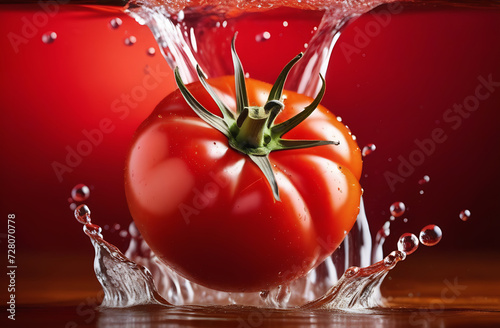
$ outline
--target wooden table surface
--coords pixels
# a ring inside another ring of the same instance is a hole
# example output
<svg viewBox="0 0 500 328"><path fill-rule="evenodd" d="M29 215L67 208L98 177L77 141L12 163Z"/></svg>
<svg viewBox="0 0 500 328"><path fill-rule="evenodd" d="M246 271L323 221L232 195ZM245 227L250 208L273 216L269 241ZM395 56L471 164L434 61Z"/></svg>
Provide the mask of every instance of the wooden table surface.
<svg viewBox="0 0 500 328"><path fill-rule="evenodd" d="M500 262L496 253L486 254L442 254L430 252L415 253L399 264L388 276L382 287L382 292L387 301L387 308L368 310L362 313L328 312L324 311L306 312L250 308L178 307L173 309L145 307L128 309L100 310L97 307L102 297L102 292L92 270L93 254L51 256L31 255L19 263L16 280L16 322L8 320L8 327L27 327L32 325L38 327L159 327L315 327L331 326L346 327L500 327ZM4 308L2 322L7 316Z"/></svg>

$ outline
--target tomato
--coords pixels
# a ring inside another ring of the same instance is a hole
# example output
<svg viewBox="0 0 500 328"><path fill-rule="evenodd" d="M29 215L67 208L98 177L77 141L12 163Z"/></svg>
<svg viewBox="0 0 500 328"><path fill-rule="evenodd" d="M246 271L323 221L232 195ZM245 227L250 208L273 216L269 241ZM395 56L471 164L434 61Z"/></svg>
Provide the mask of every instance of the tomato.
<svg viewBox="0 0 500 328"><path fill-rule="evenodd" d="M282 90L287 72L299 58L300 54L285 69L274 86L252 79L245 79L239 61L235 59L236 77L228 76L208 80L216 96L207 93L203 74L199 73L201 81L185 86L176 71L179 90L166 97L137 131L128 160L125 175L125 189L130 211L144 238L158 257L177 272L193 282L215 289L227 291L250 291L267 290L300 277L319 264L337 248L353 225L359 212L361 161L360 151L349 130L325 108L318 105L325 89L314 100L296 93ZM322 140L338 140L337 145Z"/></svg>

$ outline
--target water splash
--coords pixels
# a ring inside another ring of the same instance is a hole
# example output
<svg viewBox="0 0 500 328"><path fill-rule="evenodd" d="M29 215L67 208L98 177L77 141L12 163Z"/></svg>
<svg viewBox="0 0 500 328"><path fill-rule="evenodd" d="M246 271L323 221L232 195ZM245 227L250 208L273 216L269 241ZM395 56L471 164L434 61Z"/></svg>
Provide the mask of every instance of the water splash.
<svg viewBox="0 0 500 328"><path fill-rule="evenodd" d="M304 296L308 294L302 288L306 287L311 288L321 274L319 268L314 271L315 279L311 279L311 274L289 286L281 286L274 290L257 293L227 293L215 291L191 283L177 275L156 258L144 242L133 222L129 229L132 240L127 254L136 257L135 261L131 260L116 247L104 240L100 226L91 223L90 210L87 205L82 204L75 210L74 215L78 222L84 225L83 231L90 239L95 250L94 268L96 275L104 290L104 299L101 306L108 308L117 308L151 304L166 306L180 305L188 303L214 304L250 304L278 308L288 308L296 306L291 300L293 295L297 292L297 286L301 286L298 291ZM379 305L378 288L387 272L393 268L399 261L404 259L404 252L393 252L382 261L365 268L352 267L346 271L334 286L328 291L318 296L313 292L310 296L314 295L315 300L299 307L303 309L320 308L353 309L371 307ZM167 301L156 288L154 276L163 286L164 296L174 302ZM139 262L147 262L152 265L152 272Z"/></svg>
<svg viewBox="0 0 500 328"><path fill-rule="evenodd" d="M90 238L95 250L94 268L96 276L102 286L104 293L104 298L101 307L128 307L138 305L143 305L154 304L168 306L172 305L159 295L153 281L151 274L148 269L143 266L131 261L115 246L107 242L103 239L102 230L100 226L91 223L90 210L87 205L83 204L76 208L74 214L78 222L84 224L83 231Z"/></svg>

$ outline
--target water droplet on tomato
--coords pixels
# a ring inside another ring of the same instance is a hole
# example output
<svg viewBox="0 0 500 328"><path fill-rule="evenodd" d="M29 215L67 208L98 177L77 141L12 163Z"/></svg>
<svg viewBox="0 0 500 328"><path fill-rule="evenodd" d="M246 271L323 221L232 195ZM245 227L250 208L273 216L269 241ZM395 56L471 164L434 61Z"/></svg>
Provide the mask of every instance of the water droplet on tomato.
<svg viewBox="0 0 500 328"><path fill-rule="evenodd" d="M405 233L400 236L400 237L398 241L398 250L405 253L407 255L409 255L416 251L418 247L419 243L418 239L414 234L410 233Z"/></svg>
<svg viewBox="0 0 500 328"><path fill-rule="evenodd" d="M48 32L42 35L42 42L46 44L50 44L54 42L57 38L57 33L55 32Z"/></svg>
<svg viewBox="0 0 500 328"><path fill-rule="evenodd" d="M116 29L122 25L122 21L119 17L111 19L109 24L112 29Z"/></svg>
<svg viewBox="0 0 500 328"><path fill-rule="evenodd" d="M283 21L283 26L286 27L288 26L288 22L287 21Z"/></svg>
<svg viewBox="0 0 500 328"><path fill-rule="evenodd" d="M154 56L156 53L156 51L154 47L151 47L147 49L147 54L150 56Z"/></svg>
<svg viewBox="0 0 500 328"><path fill-rule="evenodd" d="M137 40L135 36L130 36L126 38L125 41L124 41L127 46L131 46L136 43Z"/></svg>
<svg viewBox="0 0 500 328"><path fill-rule="evenodd" d="M363 147L362 152L362 156L364 157L369 155L376 150L376 145L372 143L369 144Z"/></svg>
<svg viewBox="0 0 500 328"><path fill-rule="evenodd" d="M84 204L77 206L76 209L74 211L75 219L76 217L77 221L83 224L86 224L91 222L91 220L90 216L91 212L88 206Z"/></svg>
<svg viewBox="0 0 500 328"><path fill-rule="evenodd" d="M427 175L424 176L418 181L419 185L423 185L428 183L430 181L430 177Z"/></svg>
<svg viewBox="0 0 500 328"><path fill-rule="evenodd" d="M79 202L85 201L85 200L89 198L90 194L90 190L89 187L84 184L76 184L71 191L71 197L74 201Z"/></svg>
<svg viewBox="0 0 500 328"><path fill-rule="evenodd" d="M426 246L433 246L440 242L440 241L442 237L442 231L437 225L431 224L426 226L421 230L419 237L421 243Z"/></svg>
<svg viewBox="0 0 500 328"><path fill-rule="evenodd" d="M390 207L390 211L391 215L395 217L399 217L405 213L406 207L404 203L402 202L394 202Z"/></svg>
<svg viewBox="0 0 500 328"><path fill-rule="evenodd" d="M471 212L467 209L465 209L460 212L459 216L462 221L466 221L470 218L471 214Z"/></svg>

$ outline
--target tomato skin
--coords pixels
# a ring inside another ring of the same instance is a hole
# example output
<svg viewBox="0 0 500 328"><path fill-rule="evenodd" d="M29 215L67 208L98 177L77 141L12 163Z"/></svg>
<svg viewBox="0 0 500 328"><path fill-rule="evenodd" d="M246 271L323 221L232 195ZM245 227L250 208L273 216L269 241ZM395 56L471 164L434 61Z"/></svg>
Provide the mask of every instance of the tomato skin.
<svg viewBox="0 0 500 328"><path fill-rule="evenodd" d="M158 257L180 274L193 282L215 289L227 291L253 291L266 290L291 281L305 274L320 263L337 248L353 225L358 214L361 189L358 181L361 173L361 155L347 128L321 106L306 120L284 137L292 139L310 139L341 140L340 146L326 146L297 150L276 151L270 154L282 201L276 202L270 187L262 172L247 156L229 147L227 138L201 120L186 103L180 92L176 91L164 99L137 132L128 158L125 176L125 189L130 211L143 237ZM277 122L287 119L300 111L313 100L291 92L285 92L285 110L278 117ZM229 107L234 109L234 77L222 77L209 81ZM247 78L249 105L263 105L271 88L268 84ZM221 114L200 83L193 83L187 88L211 113Z"/></svg>

